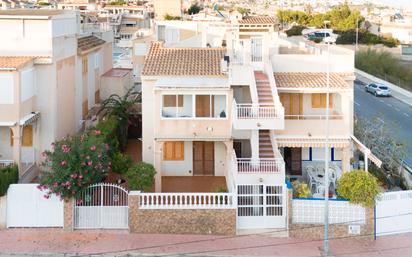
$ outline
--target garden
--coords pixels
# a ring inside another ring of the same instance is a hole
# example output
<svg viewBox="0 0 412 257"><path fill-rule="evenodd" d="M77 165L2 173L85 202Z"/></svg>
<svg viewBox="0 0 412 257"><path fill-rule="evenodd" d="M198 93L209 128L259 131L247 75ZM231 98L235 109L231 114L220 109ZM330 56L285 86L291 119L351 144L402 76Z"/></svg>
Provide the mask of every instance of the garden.
<svg viewBox="0 0 412 257"><path fill-rule="evenodd" d="M75 197L86 188L91 185L102 182L115 183L120 185L130 190L136 190L147 191L151 189L154 182L155 170L152 165L142 162L134 162L130 156L124 152L127 149L129 128L132 124L133 117L132 113L135 104L139 102L139 96L130 90L125 96L112 95L102 103L99 113L104 113L101 120L94 126L87 129L78 134L64 138L52 144L52 149L42 153L43 161L39 189L44 190L46 199L53 193L64 199Z"/></svg>

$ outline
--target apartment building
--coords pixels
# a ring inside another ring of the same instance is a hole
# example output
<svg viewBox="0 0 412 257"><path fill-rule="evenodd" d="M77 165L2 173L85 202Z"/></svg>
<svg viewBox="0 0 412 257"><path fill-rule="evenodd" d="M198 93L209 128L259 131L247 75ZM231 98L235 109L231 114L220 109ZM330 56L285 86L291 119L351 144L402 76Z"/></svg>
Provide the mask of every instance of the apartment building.
<svg viewBox="0 0 412 257"><path fill-rule="evenodd" d="M313 196L323 197L325 188L319 178L312 178L314 170L322 172L326 157L330 164L331 188L336 187L336 180L342 173L350 170L350 159L356 146L372 161L379 163L377 158L353 136L353 103L354 57L353 52L333 46L328 49L302 44L296 45L279 36L273 19L266 17L249 17L220 23L210 22L201 32L200 45L196 44L192 47L180 46L180 42L188 42L186 38L168 45L164 42L153 42L148 49L141 75L142 82L143 160L152 164L156 167L155 191L160 192L216 192L221 190L237 194L237 229L286 228L287 211L285 177L309 182ZM326 140L326 93L329 93L329 131L328 144Z"/></svg>
<svg viewBox="0 0 412 257"><path fill-rule="evenodd" d="M94 34L82 34L80 30L79 14L73 11L53 10L9 10L0 12L0 26L2 33L2 42L0 46L0 144L0 162L2 166L12 163L18 163L21 181L31 181L37 169L37 164L41 163L40 152L50 148L52 142L75 132L81 128L88 112L99 100L100 76L112 68L112 35L110 31L104 32L99 37Z"/></svg>

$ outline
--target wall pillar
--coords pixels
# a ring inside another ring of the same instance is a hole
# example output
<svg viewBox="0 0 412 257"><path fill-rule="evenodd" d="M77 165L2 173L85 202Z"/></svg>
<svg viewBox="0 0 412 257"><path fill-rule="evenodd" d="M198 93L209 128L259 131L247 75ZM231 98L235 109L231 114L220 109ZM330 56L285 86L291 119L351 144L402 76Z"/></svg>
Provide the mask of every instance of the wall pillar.
<svg viewBox="0 0 412 257"><path fill-rule="evenodd" d="M15 125L17 126L10 127L13 133L13 139L12 137L13 143L13 159L16 164L19 165L19 178L21 174L20 175L21 166L20 168L21 154L21 129L19 125Z"/></svg>
<svg viewBox="0 0 412 257"><path fill-rule="evenodd" d="M73 231L74 227L74 199L72 198L68 200L66 199L64 199L64 220L63 229L66 231Z"/></svg>
<svg viewBox="0 0 412 257"><path fill-rule="evenodd" d="M154 148L154 166L156 171L155 180L155 192L162 192L162 171L161 167L162 161L162 150L163 142L155 141Z"/></svg>
<svg viewBox="0 0 412 257"><path fill-rule="evenodd" d="M140 206L140 191L130 191L128 197L128 206L129 206L128 210L128 214L129 232L133 233L138 231L139 224L138 221L138 210Z"/></svg>
<svg viewBox="0 0 412 257"><path fill-rule="evenodd" d="M342 167L342 172L349 172L351 168L350 166L350 162L351 154L350 148L349 146L342 148L342 163L341 161Z"/></svg>

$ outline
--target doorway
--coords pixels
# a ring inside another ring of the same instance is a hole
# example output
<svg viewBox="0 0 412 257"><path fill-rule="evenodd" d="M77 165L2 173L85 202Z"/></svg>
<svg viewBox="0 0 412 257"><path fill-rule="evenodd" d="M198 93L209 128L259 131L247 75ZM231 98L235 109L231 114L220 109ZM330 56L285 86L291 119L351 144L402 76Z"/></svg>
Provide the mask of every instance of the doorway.
<svg viewBox="0 0 412 257"><path fill-rule="evenodd" d="M302 148L284 148L284 158L285 162L286 174L293 176L302 176Z"/></svg>
<svg viewBox="0 0 412 257"><path fill-rule="evenodd" d="M214 142L202 141L194 141L193 144L193 175L209 175L213 176L214 174Z"/></svg>

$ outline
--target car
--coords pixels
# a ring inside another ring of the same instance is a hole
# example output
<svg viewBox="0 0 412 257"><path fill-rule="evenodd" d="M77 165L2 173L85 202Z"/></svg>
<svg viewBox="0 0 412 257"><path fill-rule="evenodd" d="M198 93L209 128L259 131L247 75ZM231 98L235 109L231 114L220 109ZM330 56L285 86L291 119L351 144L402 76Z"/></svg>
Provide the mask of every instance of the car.
<svg viewBox="0 0 412 257"><path fill-rule="evenodd" d="M391 91L389 87L385 85L382 84L372 83L365 86L365 91L371 93L376 96L389 96L391 95Z"/></svg>
<svg viewBox="0 0 412 257"><path fill-rule="evenodd" d="M302 33L303 37L310 41L319 42L325 41L328 42L333 43L336 41L337 37L338 36L331 31L332 30L326 29L320 29L316 30L308 30L302 31Z"/></svg>

